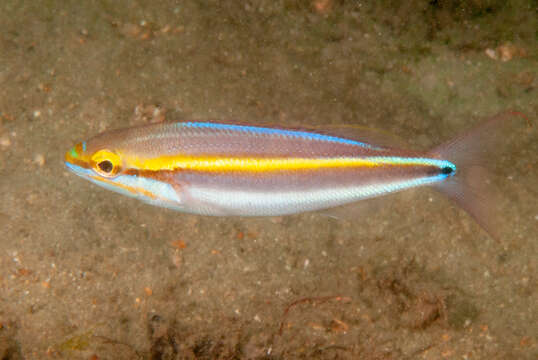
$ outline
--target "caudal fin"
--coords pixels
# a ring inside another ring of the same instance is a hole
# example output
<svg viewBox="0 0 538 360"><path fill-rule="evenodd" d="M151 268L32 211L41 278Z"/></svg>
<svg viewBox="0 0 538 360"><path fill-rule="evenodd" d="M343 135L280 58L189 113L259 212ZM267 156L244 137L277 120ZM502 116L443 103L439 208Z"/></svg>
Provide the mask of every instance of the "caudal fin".
<svg viewBox="0 0 538 360"><path fill-rule="evenodd" d="M527 119L523 114L516 112L504 112L493 117L453 139L431 150L429 155L433 157L448 160L456 165L457 170L455 175L435 185L434 188L447 196L472 216L481 227L497 240L499 239L497 224L500 219L495 210L498 205L498 193L491 188L491 177L486 168L497 161L496 156L502 149L502 144L506 143L507 135L513 132L521 118Z"/></svg>

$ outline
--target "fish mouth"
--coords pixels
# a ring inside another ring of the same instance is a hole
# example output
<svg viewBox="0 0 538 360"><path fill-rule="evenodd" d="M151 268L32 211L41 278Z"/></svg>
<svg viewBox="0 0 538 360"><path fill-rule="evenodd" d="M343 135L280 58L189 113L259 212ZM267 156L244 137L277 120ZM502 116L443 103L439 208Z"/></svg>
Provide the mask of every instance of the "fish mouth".
<svg viewBox="0 0 538 360"><path fill-rule="evenodd" d="M73 172L76 172L76 169L79 167L73 164L67 159L64 161L65 166L69 169L67 170L69 170Z"/></svg>
<svg viewBox="0 0 538 360"><path fill-rule="evenodd" d="M78 176L89 180L92 175L93 175L93 171L75 163L74 163L67 160L63 162L65 163L64 164L68 170Z"/></svg>
<svg viewBox="0 0 538 360"><path fill-rule="evenodd" d="M85 168L82 164L71 156L71 150L65 154L65 156L64 163L68 170L77 174L84 172Z"/></svg>
<svg viewBox="0 0 538 360"><path fill-rule="evenodd" d="M77 145L65 153L64 164L69 171L81 177L86 178L94 172L89 168L88 163L82 160L79 155L76 151L80 144Z"/></svg>
<svg viewBox="0 0 538 360"><path fill-rule="evenodd" d="M87 171L90 167L87 161L87 157L84 152L86 147L84 142L78 143L65 153L64 159L64 163L69 170L78 173Z"/></svg>

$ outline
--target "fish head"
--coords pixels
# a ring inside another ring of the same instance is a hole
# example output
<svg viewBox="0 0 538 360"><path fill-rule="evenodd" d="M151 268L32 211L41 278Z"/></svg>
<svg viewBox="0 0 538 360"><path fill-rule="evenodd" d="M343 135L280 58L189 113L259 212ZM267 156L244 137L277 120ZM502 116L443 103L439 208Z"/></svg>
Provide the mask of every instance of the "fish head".
<svg viewBox="0 0 538 360"><path fill-rule="evenodd" d="M129 174L134 175L138 170L142 170L137 162L138 160L142 161L145 156L151 156L151 145L147 146L147 141L137 141L140 137L140 128L133 128L129 129L119 129L107 131L97 135L85 141L79 142L65 153L65 165L76 174L89 179L113 182L122 176ZM140 142L143 146L136 145Z"/></svg>
<svg viewBox="0 0 538 360"><path fill-rule="evenodd" d="M96 151L90 151L86 142L80 142L65 153L65 163L69 170L73 171L78 175L90 175L97 176L109 179L113 178L120 174L122 169L122 160L120 155L114 150L104 148Z"/></svg>
<svg viewBox="0 0 538 360"><path fill-rule="evenodd" d="M105 188L128 195L133 195L133 187L122 186L122 178L126 177L121 153L113 148L97 146L90 141L79 142L68 151L66 152L64 160L66 167L72 172L79 176Z"/></svg>
<svg viewBox="0 0 538 360"><path fill-rule="evenodd" d="M173 208L179 207L181 202L180 197L170 181L168 176L162 175L155 169L149 171L142 167L144 157L143 150L135 149L128 146L128 141L123 140L125 133L121 131L112 131L97 136L86 141L80 142L66 152L64 162L67 168L75 174L93 183L112 191L135 198L151 204Z"/></svg>

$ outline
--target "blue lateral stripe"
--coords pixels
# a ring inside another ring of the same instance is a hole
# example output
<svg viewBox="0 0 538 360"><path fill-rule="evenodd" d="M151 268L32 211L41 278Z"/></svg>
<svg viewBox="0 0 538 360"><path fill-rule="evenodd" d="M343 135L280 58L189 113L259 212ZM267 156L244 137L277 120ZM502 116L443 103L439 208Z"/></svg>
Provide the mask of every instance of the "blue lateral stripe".
<svg viewBox="0 0 538 360"><path fill-rule="evenodd" d="M212 123L196 122L182 122L177 124L178 127L204 128L223 130L250 132L266 135L276 135L294 137L310 140L316 140L340 143L375 149L381 149L366 143L338 137L308 132L259 127L251 126L236 125Z"/></svg>

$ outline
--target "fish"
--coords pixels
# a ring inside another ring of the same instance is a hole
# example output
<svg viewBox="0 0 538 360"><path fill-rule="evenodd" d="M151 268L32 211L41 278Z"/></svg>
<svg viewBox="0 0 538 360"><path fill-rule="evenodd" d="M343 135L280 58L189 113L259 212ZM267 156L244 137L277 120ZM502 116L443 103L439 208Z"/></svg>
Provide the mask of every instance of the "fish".
<svg viewBox="0 0 538 360"><path fill-rule="evenodd" d="M448 141L428 151L419 151L403 148L369 134L353 136L339 135L324 131L211 122L166 122L108 131L78 143L65 153L65 166L75 174L105 188L143 201L149 204L193 214L216 216L280 216L334 208L416 187L432 187L447 196L466 211L490 234L495 234L495 219L491 218L490 209L494 206L475 180L483 180L484 172L472 170L478 166L495 160L490 153L503 141L505 128L515 113L501 113Z"/></svg>

